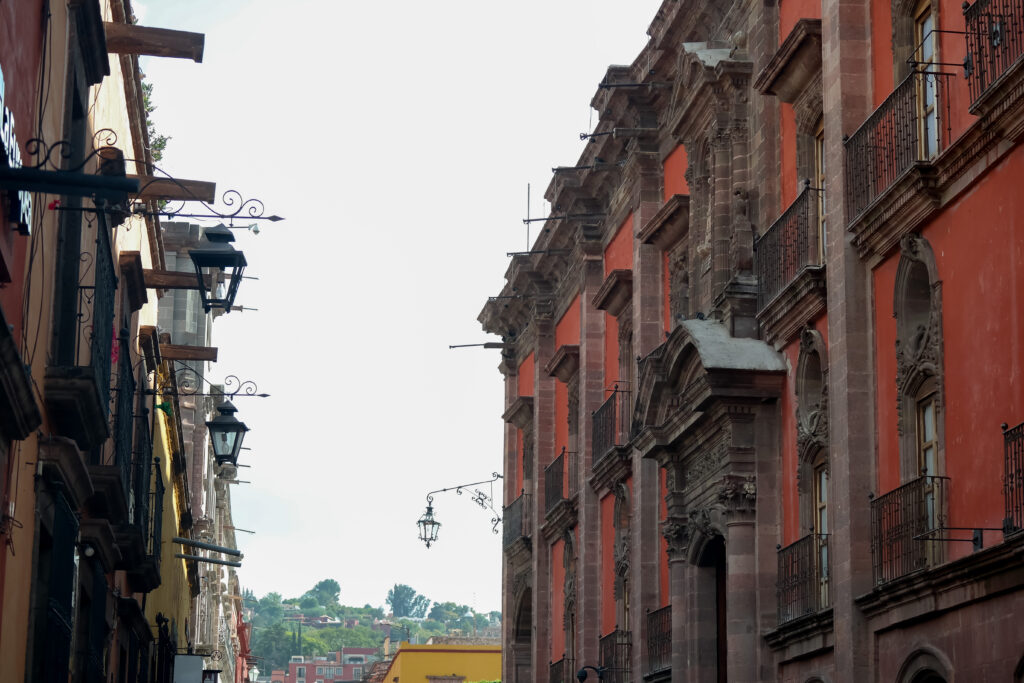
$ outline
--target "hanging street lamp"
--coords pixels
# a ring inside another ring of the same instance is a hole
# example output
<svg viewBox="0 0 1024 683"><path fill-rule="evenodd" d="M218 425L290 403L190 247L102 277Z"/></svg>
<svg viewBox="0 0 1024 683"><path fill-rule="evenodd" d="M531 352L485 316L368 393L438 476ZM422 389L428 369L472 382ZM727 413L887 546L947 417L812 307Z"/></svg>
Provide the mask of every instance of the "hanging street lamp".
<svg viewBox="0 0 1024 683"><path fill-rule="evenodd" d="M428 496L428 503L425 514L418 520L417 524L419 528L419 539L424 542L428 549L436 540L441 523L435 520L433 515L432 496Z"/></svg>
<svg viewBox="0 0 1024 683"><path fill-rule="evenodd" d="M229 228L222 224L204 230L204 242L189 251L195 269L204 310L208 313L213 308L222 309L225 313L230 312L245 268L247 264L244 254L233 247L234 236ZM219 289L218 284L223 278L223 290Z"/></svg>
<svg viewBox="0 0 1024 683"><path fill-rule="evenodd" d="M417 522L419 529L419 538L429 548L436 540L441 523L435 519L432 505L433 499L433 494L445 492L454 490L458 495L462 495L464 488L485 484L491 484L491 490L490 494L474 488L470 500L484 509L489 509L493 515L491 522L493 533L498 534L498 526L501 522L501 517L493 505L493 483L503 477L496 472L492 472L492 479L458 485L429 492L426 497L427 504L425 512Z"/></svg>
<svg viewBox="0 0 1024 683"><path fill-rule="evenodd" d="M238 411L229 400L216 407L220 415L206 423L210 436L215 458L218 465L230 464L236 465L242 442L248 429L246 425L233 416Z"/></svg>

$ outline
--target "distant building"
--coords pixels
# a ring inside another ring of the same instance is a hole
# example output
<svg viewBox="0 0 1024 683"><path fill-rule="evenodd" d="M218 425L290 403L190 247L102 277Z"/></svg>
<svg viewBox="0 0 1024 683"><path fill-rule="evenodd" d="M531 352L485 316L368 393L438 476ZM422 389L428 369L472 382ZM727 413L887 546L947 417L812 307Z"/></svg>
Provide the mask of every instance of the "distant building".
<svg viewBox="0 0 1024 683"><path fill-rule="evenodd" d="M368 648L350 647L338 652L332 652L325 656L292 656L288 664L288 671L279 679L274 671L273 683L342 683L361 681L370 664L377 659L377 648Z"/></svg>
<svg viewBox="0 0 1024 683"><path fill-rule="evenodd" d="M382 676L375 670L376 677L367 679L371 681L399 681L403 683L455 683L497 680L501 678L501 664L502 652L499 644L467 644L455 643L416 645L403 644Z"/></svg>

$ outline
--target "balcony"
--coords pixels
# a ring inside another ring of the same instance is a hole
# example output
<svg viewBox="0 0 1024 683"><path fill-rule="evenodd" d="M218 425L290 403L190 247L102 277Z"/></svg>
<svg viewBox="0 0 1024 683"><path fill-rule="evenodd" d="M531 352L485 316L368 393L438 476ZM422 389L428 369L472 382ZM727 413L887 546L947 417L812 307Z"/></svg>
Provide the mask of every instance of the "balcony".
<svg viewBox="0 0 1024 683"><path fill-rule="evenodd" d="M117 385L114 391L113 439L93 448L90 458L89 473L96 493L89 503L91 514L105 519L116 525L126 522L130 515L132 453L136 419L133 413L137 387L128 348L127 337L125 332L118 341L117 351Z"/></svg>
<svg viewBox="0 0 1024 683"><path fill-rule="evenodd" d="M943 141L942 127L948 119L948 90L951 74L913 71L845 142L847 217L851 224L900 179L920 162L927 162L939 154Z"/></svg>
<svg viewBox="0 0 1024 683"><path fill-rule="evenodd" d="M978 102L991 88L1018 60L1024 52L1024 8L1019 0L978 0L964 11L966 30L967 53L964 63L970 94L972 111Z"/></svg>
<svg viewBox="0 0 1024 683"><path fill-rule="evenodd" d="M778 607L778 624L782 625L806 615L816 613L830 606L830 598L828 546L828 535L811 534L779 550L778 557L778 580L777 585Z"/></svg>
<svg viewBox="0 0 1024 683"><path fill-rule="evenodd" d="M759 313L794 281L805 268L822 264L819 242L819 212L820 190L806 187L792 204L772 226L755 241L755 267L758 280L758 309Z"/></svg>
<svg viewBox="0 0 1024 683"><path fill-rule="evenodd" d="M574 660L568 658L564 658L556 662L551 663L549 669L549 683L574 683L575 679Z"/></svg>
<svg viewBox="0 0 1024 683"><path fill-rule="evenodd" d="M545 513L550 514L560 502L566 499L564 484L565 482L565 450L561 454L555 458L553 462L545 468L544 474L545 498Z"/></svg>
<svg viewBox="0 0 1024 683"><path fill-rule="evenodd" d="M147 424L141 423L139 429L133 475L133 487L134 505L130 528L125 531L141 541L131 565L127 567L129 580L135 592L149 592L161 584L160 571L163 499L165 489L161 473L158 468L154 477L151 439Z"/></svg>
<svg viewBox="0 0 1024 683"><path fill-rule="evenodd" d="M74 439L82 450L87 450L103 442L109 435L108 421L112 356L115 352L113 326L117 282L111 252L109 231L101 224L97 229L95 257L84 253L81 266L61 273L57 288L69 297L74 293L74 307L59 310L56 323L58 339L69 340L60 345L53 364L47 368L45 378L45 397L48 414L53 418L59 435ZM94 276L92 285L82 285L79 280L86 278L91 267Z"/></svg>
<svg viewBox="0 0 1024 683"><path fill-rule="evenodd" d="M599 642L599 650L600 666L605 667L606 671L604 680L610 683L631 683L630 666L632 652L631 635L629 631L616 630L601 638Z"/></svg>
<svg viewBox="0 0 1024 683"><path fill-rule="evenodd" d="M671 669L672 647L672 633L671 604L647 614L647 675Z"/></svg>
<svg viewBox="0 0 1024 683"><path fill-rule="evenodd" d="M521 539L526 539L529 534L526 504L527 506L528 494L523 493L509 505L504 507L502 519L503 523L503 548L507 550L514 545Z"/></svg>
<svg viewBox="0 0 1024 683"><path fill-rule="evenodd" d="M609 398L593 413L593 445L592 449L593 461L594 465L616 448L624 445L628 437L630 425L630 415L629 411L630 401L630 391L622 390L616 383Z"/></svg>
<svg viewBox="0 0 1024 683"><path fill-rule="evenodd" d="M1004 496L1005 504L1004 535L1024 531L1024 423L1010 429L1004 428Z"/></svg>
<svg viewBox="0 0 1024 683"><path fill-rule="evenodd" d="M872 562L874 582L877 586L917 571L938 565L944 558L942 541L928 539L946 526L949 478L945 477L923 476L871 501Z"/></svg>

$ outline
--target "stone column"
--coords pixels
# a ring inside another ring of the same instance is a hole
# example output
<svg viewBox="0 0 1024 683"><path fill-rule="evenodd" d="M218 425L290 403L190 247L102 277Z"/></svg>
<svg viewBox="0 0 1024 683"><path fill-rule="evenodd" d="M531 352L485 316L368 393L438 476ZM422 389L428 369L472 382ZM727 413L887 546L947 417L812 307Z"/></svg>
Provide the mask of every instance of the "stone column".
<svg viewBox="0 0 1024 683"><path fill-rule="evenodd" d="M638 450L631 454L633 480L630 571L631 607L629 629L632 635L632 652L631 671L635 680L640 680L647 667L647 649L645 640L647 613L660 607L660 488L659 467L653 459L643 457ZM663 261L661 249L652 244L644 244L633 238L633 292L632 319L634 356L642 358L664 342L664 310ZM635 205L633 227L634 237L660 209L662 202L662 167L656 151L634 151L627 166L627 177L634 179ZM635 381L638 376L636 357L631 362L630 411L636 400L638 388ZM646 145L654 145L643 140L637 140Z"/></svg>
<svg viewBox="0 0 1024 683"><path fill-rule="evenodd" d="M599 229L591 229L585 226L581 228L584 257L581 276L579 397L578 464L579 489L578 520L580 532L577 559L577 577L576 666L597 665L600 628L601 585L600 580L600 510L597 495L588 484L593 460L592 449L593 427L591 415L603 402L605 313L593 307L591 302L603 283L603 253Z"/></svg>
<svg viewBox="0 0 1024 683"><path fill-rule="evenodd" d="M535 316L536 337L534 371L534 398L533 425L534 441L532 470L534 474L527 490L531 497L526 501L529 505L532 574L533 578L532 639L532 682L547 683L550 672L550 558L550 545L540 530L545 518L544 468L550 464L554 456L555 444L555 379L543 371L555 352L555 326L552 319L550 299L538 299L535 304Z"/></svg>
<svg viewBox="0 0 1024 683"><path fill-rule="evenodd" d="M870 283L867 271L847 237L845 202L837 200L827 202L828 239L826 249L829 356L829 393L830 461L833 519L831 542L834 622L835 652L836 683L854 683L870 679L871 645L866 622L853 599L871 589L870 510L868 496L875 480L874 423L872 381L873 376ZM834 197L841 197L845 183L843 135L857 129L871 112L871 3L867 0L822 0L822 77L827 191ZM892 293L877 292L880 301ZM887 51L888 43L877 47Z"/></svg>

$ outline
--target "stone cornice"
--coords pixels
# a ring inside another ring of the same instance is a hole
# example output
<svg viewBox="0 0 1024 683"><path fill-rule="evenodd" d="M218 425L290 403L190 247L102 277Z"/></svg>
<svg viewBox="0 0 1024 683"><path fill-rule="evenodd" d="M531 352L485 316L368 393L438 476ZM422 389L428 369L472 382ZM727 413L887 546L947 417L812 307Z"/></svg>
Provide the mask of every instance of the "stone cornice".
<svg viewBox="0 0 1024 683"><path fill-rule="evenodd" d="M754 84L754 89L766 95L773 95L783 102L792 103L821 69L821 20L802 18L796 24L775 54L758 76Z"/></svg>
<svg viewBox="0 0 1024 683"><path fill-rule="evenodd" d="M526 430L532 426L534 401L532 396L519 396L509 407L502 416L503 421L512 424L521 429Z"/></svg>
<svg viewBox="0 0 1024 683"><path fill-rule="evenodd" d="M653 244L663 251L669 251L688 233L690 200L689 195L675 194L666 201L658 211L637 234L637 239L646 244Z"/></svg>
<svg viewBox="0 0 1024 683"><path fill-rule="evenodd" d="M826 310L826 279L824 266L808 266L801 270L795 278L771 301L760 310L757 317L761 327L764 340L778 348L797 336L802 328Z"/></svg>
<svg viewBox="0 0 1024 683"><path fill-rule="evenodd" d="M555 377L560 381L567 384L577 372L579 365L579 345L562 345L555 352L549 362L545 365L544 370L549 376Z"/></svg>
<svg viewBox="0 0 1024 683"><path fill-rule="evenodd" d="M575 527L577 523L577 508L578 504L577 497L569 499L562 499L551 509L547 511L545 523L541 530L546 540L551 542L561 537L568 531Z"/></svg>
<svg viewBox="0 0 1024 683"><path fill-rule="evenodd" d="M615 446L593 463L590 484L593 490L597 492L613 489L616 484L623 482L628 478L632 471L632 466L630 455L631 449L625 446Z"/></svg>
<svg viewBox="0 0 1024 683"><path fill-rule="evenodd" d="M633 274L631 270L625 269L617 269L609 273L604 282L592 300L592 305L599 310L604 310L617 318L632 300L633 284Z"/></svg>
<svg viewBox="0 0 1024 683"><path fill-rule="evenodd" d="M802 616L779 626L763 635L766 642L774 650L785 650L782 654L783 661L789 661L820 652L830 650L834 647L833 614L832 607L822 611Z"/></svg>

